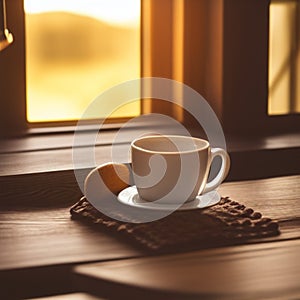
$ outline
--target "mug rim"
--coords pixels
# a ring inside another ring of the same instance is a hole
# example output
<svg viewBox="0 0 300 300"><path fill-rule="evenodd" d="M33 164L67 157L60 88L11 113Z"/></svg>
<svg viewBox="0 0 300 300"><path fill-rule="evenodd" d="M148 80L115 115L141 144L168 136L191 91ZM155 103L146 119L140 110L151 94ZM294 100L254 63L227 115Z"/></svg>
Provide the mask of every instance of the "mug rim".
<svg viewBox="0 0 300 300"><path fill-rule="evenodd" d="M150 135L148 136L138 137L131 142L131 147L143 152L154 154L171 155L185 154L198 152L206 149L209 148L210 144L207 140L191 136L175 135ZM171 137L169 138L176 138L194 140L200 141L204 143L204 147L197 147L196 149L188 150L177 150L176 152L172 151L162 151L150 150L134 144L138 141L154 138L165 138Z"/></svg>

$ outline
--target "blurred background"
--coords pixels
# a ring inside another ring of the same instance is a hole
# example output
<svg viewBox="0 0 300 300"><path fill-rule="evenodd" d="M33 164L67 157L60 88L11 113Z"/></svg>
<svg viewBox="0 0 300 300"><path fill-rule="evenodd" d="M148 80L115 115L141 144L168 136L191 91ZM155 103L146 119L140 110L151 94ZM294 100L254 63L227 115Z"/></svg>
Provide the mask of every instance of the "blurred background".
<svg viewBox="0 0 300 300"><path fill-rule="evenodd" d="M26 39L26 60L27 118L29 122L79 120L88 104L104 91L124 81L139 78L141 73L141 0L24 0ZM272 0L270 7L268 91L268 115L282 115L300 112L300 90L299 85L300 69L299 33L300 29L299 12L299 0L284 1ZM136 101L115 111L112 117L134 117L141 113L140 101ZM121 95L109 103L101 103L102 114L89 115L88 118L106 118L122 99ZM182 45L175 45L174 49L179 49Z"/></svg>
<svg viewBox="0 0 300 300"><path fill-rule="evenodd" d="M88 104L105 90L119 83L140 77L140 0L78 0L74 1L66 0L24 0L26 28L26 64L27 98L27 119L31 122L46 121L75 120L80 118ZM140 103L137 101L120 109L114 113L113 117L131 117L140 114ZM118 106L117 102L103 103L103 115L91 115L90 118L104 117L113 109Z"/></svg>

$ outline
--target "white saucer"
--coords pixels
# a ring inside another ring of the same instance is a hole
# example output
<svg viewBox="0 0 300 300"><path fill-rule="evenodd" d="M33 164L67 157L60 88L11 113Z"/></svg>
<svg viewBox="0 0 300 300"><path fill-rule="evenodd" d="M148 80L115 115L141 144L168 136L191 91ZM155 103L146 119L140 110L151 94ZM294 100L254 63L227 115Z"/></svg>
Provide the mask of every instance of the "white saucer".
<svg viewBox="0 0 300 300"><path fill-rule="evenodd" d="M130 186L119 193L118 198L119 202L123 204L137 208L153 210L166 210L170 211L181 210L187 210L202 209L216 204L220 201L221 197L217 191L212 191L203 195L195 197L197 198L180 206L175 204L160 204L153 202L149 202L144 200L139 197L136 186Z"/></svg>

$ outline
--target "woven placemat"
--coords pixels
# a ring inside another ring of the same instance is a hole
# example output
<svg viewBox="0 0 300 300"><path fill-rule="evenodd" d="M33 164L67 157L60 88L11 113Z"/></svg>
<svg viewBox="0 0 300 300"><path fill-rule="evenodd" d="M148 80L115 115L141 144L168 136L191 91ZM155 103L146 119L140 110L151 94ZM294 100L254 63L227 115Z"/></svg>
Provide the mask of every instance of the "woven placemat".
<svg viewBox="0 0 300 300"><path fill-rule="evenodd" d="M134 223L118 221L109 217L95 209L84 196L70 210L73 219L77 219L84 220L96 227L103 229L106 228L110 231L115 233L119 236L124 236L126 241L136 243L154 251L165 251L195 249L221 245L230 245L244 243L252 239L257 239L274 236L280 234L278 223L268 218L263 217L261 213L255 211L227 197L222 197L219 203L213 206L203 209L183 211L177 211L162 219L148 223ZM122 212L115 211L116 216Z"/></svg>

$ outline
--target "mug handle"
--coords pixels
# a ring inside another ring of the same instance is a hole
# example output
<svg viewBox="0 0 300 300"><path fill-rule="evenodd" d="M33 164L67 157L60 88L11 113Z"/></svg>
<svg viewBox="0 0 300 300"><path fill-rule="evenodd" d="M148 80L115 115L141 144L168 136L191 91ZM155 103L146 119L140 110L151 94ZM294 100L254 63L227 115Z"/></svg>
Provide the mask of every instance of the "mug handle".
<svg viewBox="0 0 300 300"><path fill-rule="evenodd" d="M219 172L214 179L207 183L202 194L209 192L215 189L220 185L227 175L229 171L230 165L230 158L228 154L224 149L218 148L212 148L211 151L211 157L209 169L211 166L212 161L215 157L220 156L222 160L222 164L220 169Z"/></svg>

